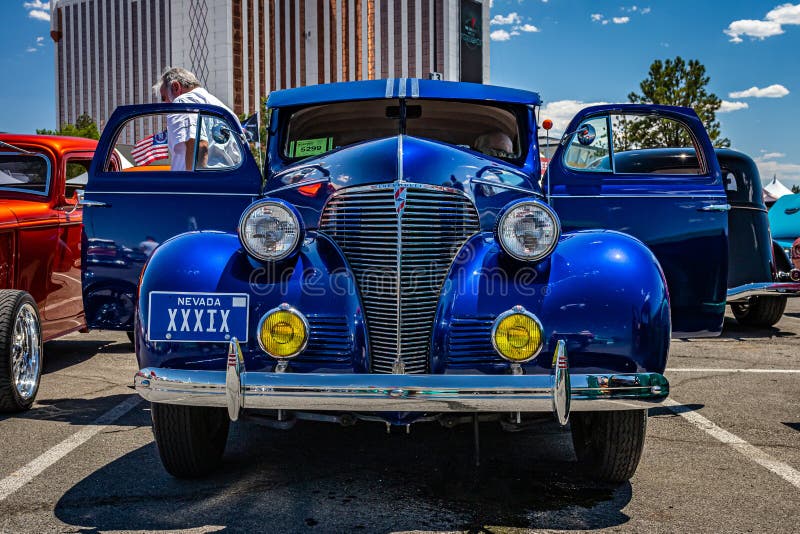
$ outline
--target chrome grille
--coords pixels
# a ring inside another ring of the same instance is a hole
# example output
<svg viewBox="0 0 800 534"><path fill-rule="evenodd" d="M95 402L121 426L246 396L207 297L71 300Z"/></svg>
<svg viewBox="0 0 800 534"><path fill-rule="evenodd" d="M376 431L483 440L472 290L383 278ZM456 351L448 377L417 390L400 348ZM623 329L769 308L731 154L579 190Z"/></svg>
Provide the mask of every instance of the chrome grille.
<svg viewBox="0 0 800 534"><path fill-rule="evenodd" d="M390 373L399 354L406 373L424 373L428 371L428 358L431 333L441 288L448 270L458 250L467 238L479 230L478 214L471 202L463 193L452 189L397 182L385 186L352 188L342 191L330 199L322 215L319 229L331 237L342 249L356 276L364 307L371 350L372 372Z"/></svg>

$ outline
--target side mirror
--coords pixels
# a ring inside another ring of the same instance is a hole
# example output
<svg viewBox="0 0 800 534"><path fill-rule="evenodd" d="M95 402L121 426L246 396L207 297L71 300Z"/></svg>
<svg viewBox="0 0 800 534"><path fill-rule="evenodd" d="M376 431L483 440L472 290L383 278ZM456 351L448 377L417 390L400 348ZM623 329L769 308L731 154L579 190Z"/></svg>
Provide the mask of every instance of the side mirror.
<svg viewBox="0 0 800 534"><path fill-rule="evenodd" d="M581 145L586 146L591 145L596 138L596 130L591 124L585 123L580 126L577 132L577 137L578 141Z"/></svg>
<svg viewBox="0 0 800 534"><path fill-rule="evenodd" d="M215 143L220 144L224 144L230 139L231 131L228 127L218 123L213 126L212 129L211 136Z"/></svg>

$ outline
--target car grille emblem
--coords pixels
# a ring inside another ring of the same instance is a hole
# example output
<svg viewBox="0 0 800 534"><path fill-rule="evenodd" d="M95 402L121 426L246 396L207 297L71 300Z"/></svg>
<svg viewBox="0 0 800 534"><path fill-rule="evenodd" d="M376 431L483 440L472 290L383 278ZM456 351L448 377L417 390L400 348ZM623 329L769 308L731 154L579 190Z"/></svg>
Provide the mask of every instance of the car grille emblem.
<svg viewBox="0 0 800 534"><path fill-rule="evenodd" d="M398 216L402 216L405 208L406 201L407 187L403 183L398 181L399 182L394 182L394 196L395 208Z"/></svg>

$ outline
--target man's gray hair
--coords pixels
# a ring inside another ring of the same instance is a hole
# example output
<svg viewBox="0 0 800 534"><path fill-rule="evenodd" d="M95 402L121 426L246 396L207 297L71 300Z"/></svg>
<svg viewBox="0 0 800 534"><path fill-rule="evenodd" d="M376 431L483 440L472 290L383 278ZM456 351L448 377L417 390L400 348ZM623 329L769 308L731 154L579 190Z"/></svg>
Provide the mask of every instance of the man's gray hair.
<svg viewBox="0 0 800 534"><path fill-rule="evenodd" d="M189 70L179 67L168 67L163 73L157 83L153 86L153 90L157 98L160 98L161 87L169 88L173 82L177 82L186 89L192 89L203 86L202 85L195 75Z"/></svg>

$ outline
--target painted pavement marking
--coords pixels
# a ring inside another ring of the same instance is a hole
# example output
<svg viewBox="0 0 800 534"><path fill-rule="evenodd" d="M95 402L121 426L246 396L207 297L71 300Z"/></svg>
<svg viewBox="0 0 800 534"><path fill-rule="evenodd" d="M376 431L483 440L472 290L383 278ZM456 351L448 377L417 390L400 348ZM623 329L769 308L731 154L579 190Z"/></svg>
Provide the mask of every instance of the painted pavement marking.
<svg viewBox="0 0 800 534"><path fill-rule="evenodd" d="M737 368L667 368L664 372L714 372L737 373L776 373L795 374L800 373L800 369L759 369Z"/></svg>
<svg viewBox="0 0 800 534"><path fill-rule="evenodd" d="M800 472L787 464L776 459L737 436L723 429L708 419L692 410L682 410L683 405L671 399L667 399L664 404L671 412L682 417L698 428L724 444L729 446L751 460L779 476L800 490Z"/></svg>
<svg viewBox="0 0 800 534"><path fill-rule="evenodd" d="M137 395L132 395L79 431L71 435L24 466L0 481L0 503L18 490L75 449L90 439L137 406L143 400Z"/></svg>

